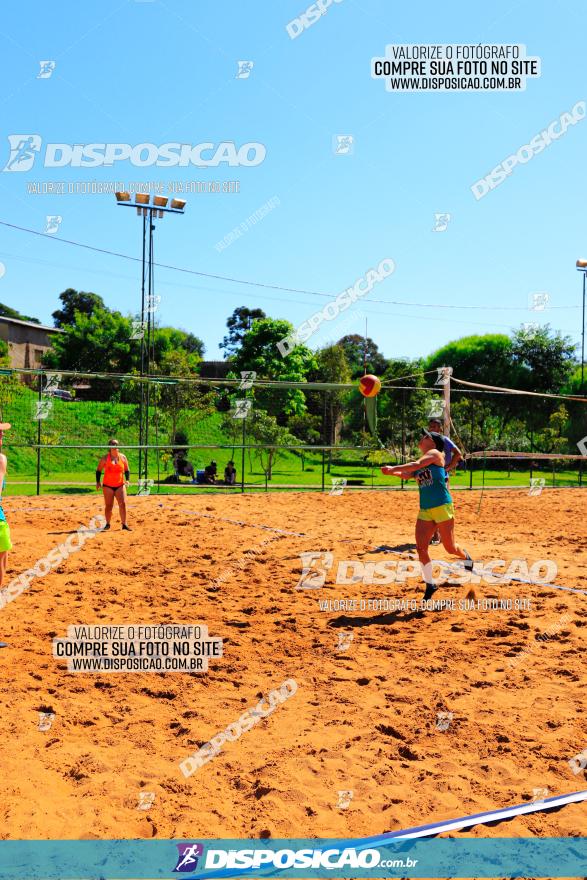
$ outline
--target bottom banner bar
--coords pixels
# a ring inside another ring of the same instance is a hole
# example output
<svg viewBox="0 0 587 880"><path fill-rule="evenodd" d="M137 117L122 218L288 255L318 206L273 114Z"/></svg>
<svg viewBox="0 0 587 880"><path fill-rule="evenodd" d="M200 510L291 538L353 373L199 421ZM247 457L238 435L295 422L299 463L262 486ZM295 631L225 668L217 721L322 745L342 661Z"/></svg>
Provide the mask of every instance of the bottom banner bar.
<svg viewBox="0 0 587 880"><path fill-rule="evenodd" d="M324 839L163 841L159 840L59 841L0 841L0 880L19 880L26 876L38 880L98 880L103 877L113 880L154 880L158 878L211 878L248 877L320 878L324 877L351 878L489 878L504 877L535 878L571 878L587 876L587 838L511 838L367 840Z"/></svg>

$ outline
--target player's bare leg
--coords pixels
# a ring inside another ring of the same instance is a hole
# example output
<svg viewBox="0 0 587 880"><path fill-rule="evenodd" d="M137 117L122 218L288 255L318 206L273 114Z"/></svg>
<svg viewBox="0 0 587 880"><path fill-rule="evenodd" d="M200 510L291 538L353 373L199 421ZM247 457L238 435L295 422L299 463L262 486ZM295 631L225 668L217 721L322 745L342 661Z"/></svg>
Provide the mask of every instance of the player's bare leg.
<svg viewBox="0 0 587 880"><path fill-rule="evenodd" d="M432 565L428 550L431 538L436 528L436 524L432 521L417 519L416 524L416 531L415 535L418 555L426 588L423 596L426 601L431 598L436 589L432 576Z"/></svg>

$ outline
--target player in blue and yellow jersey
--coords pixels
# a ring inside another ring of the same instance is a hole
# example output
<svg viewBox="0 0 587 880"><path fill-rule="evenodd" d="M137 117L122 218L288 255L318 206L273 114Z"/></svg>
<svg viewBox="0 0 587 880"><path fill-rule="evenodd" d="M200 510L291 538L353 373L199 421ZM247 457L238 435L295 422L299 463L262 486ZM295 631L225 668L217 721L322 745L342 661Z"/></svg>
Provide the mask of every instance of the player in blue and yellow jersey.
<svg viewBox="0 0 587 880"><path fill-rule="evenodd" d="M106 525L103 530L109 530L113 506L115 497L118 503L123 530L131 531L126 521L127 517L126 502L126 489L128 485L130 476L128 460L125 455L120 452L118 440L112 439L108 442L109 452L100 459L96 472L96 486L98 491L101 487L100 483L102 472L104 472L104 476L102 488L105 504L105 511Z"/></svg>
<svg viewBox="0 0 587 880"><path fill-rule="evenodd" d="M404 479L415 477L419 487L420 505L416 526L416 541L418 555L426 587L424 599L429 600L437 589L432 576L432 565L428 550L432 535L437 528L443 545L448 554L465 560L465 569L472 570L473 562L468 553L454 541L454 505L447 484L445 465L444 439L441 434L423 429L419 447L422 453L421 457L416 461L392 467L386 466L382 467L382 473Z"/></svg>

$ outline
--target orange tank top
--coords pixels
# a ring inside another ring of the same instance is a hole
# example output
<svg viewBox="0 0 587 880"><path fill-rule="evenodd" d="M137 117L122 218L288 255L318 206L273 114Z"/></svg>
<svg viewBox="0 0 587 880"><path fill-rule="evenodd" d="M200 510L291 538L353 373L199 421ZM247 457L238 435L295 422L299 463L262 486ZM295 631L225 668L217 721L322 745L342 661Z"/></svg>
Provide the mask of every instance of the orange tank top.
<svg viewBox="0 0 587 880"><path fill-rule="evenodd" d="M110 453L107 454L104 469L104 485L114 488L124 485L124 473L127 468L126 459L120 453L117 461L112 460Z"/></svg>

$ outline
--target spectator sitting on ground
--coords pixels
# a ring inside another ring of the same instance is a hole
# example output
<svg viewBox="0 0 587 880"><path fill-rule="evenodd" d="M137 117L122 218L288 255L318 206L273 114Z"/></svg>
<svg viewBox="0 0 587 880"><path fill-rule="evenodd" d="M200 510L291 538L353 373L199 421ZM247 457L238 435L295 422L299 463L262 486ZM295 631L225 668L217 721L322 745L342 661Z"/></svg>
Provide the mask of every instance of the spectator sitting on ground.
<svg viewBox="0 0 587 880"><path fill-rule="evenodd" d="M178 477L185 476L190 478L195 483L195 474L193 464L185 458L185 451L180 451L174 458L174 465L176 473Z"/></svg>
<svg viewBox="0 0 587 880"><path fill-rule="evenodd" d="M217 466L216 461L212 460L210 465L206 466L205 471L205 480L207 483L214 484L216 480L217 470Z"/></svg>
<svg viewBox="0 0 587 880"><path fill-rule="evenodd" d="M232 460L227 463L224 473L224 480L226 485L235 485L236 481L236 469Z"/></svg>

